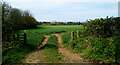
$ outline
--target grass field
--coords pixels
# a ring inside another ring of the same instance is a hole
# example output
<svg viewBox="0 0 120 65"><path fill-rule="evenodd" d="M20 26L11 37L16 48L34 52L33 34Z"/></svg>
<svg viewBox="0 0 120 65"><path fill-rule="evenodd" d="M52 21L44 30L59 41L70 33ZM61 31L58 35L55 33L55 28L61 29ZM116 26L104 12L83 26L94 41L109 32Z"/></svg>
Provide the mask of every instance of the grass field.
<svg viewBox="0 0 120 65"><path fill-rule="evenodd" d="M23 45L19 45L15 47L13 47L13 48L9 50L9 52L3 55L3 63L15 63L13 62L19 63L23 63L21 62L25 60L24 59L28 53L29 53L33 51L38 47L40 42L43 41L44 37L45 39L44 35L48 35L56 33L59 33L66 32L74 30L74 31L83 29L83 26L79 25L65 25L63 26L38 26L38 28L36 29L26 29L27 35L27 43ZM22 33L25 31L23 30L18 30L13 33ZM19 60L16 60L17 59Z"/></svg>
<svg viewBox="0 0 120 65"><path fill-rule="evenodd" d="M26 29L27 35L27 43L28 43L36 47L37 48L38 47L38 43L39 43L44 39L44 35L48 35L58 33L66 32L80 30L84 28L84 27L80 25L66 25L62 26L38 26L38 28L36 29ZM23 30L17 30L19 31L15 31L15 33L22 33L25 31Z"/></svg>
<svg viewBox="0 0 120 65"><path fill-rule="evenodd" d="M44 35L42 34L48 35L52 33L53 34L54 33L58 33L63 32L70 31L74 30L73 31L79 30L85 28L81 25L63 25L59 26L38 26L38 28L36 29L26 29L27 33L31 33L32 34L33 33L40 34ZM18 33L23 33L25 31L23 30L19 30L14 32L16 33L20 32Z"/></svg>
<svg viewBox="0 0 120 65"><path fill-rule="evenodd" d="M44 39L44 35L48 35L56 33L68 32L73 30L74 31L83 29L84 27L80 25L66 25L62 26L38 26L38 28L36 29L26 29L27 35L27 43L34 45L37 49L38 45L38 43L39 43ZM23 30L17 30L19 31L15 31L15 33L22 33L25 31Z"/></svg>

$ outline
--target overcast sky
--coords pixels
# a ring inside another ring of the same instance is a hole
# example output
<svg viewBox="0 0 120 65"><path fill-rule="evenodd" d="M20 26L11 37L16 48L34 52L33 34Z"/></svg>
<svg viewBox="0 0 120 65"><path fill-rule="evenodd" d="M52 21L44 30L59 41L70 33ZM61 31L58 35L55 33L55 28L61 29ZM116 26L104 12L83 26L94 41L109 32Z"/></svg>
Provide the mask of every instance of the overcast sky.
<svg viewBox="0 0 120 65"><path fill-rule="evenodd" d="M118 1L120 0L3 0L9 3L12 7L17 8L24 10L29 10L33 15L36 19L38 21L54 21L52 20L61 21L74 21L72 22L77 21L75 22L80 21L82 21L83 22L89 19L101 18L105 18L107 16L111 17L112 16L116 17L117 15L118 17Z"/></svg>

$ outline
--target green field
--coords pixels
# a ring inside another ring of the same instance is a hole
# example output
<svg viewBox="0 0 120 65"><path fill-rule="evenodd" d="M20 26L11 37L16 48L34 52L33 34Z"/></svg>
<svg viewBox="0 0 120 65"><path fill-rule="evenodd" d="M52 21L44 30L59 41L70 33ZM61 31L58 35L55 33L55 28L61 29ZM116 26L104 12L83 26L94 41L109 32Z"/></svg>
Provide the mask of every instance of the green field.
<svg viewBox="0 0 120 65"><path fill-rule="evenodd" d="M58 33L66 32L80 30L84 28L84 27L80 25L65 25L63 26L38 26L38 28L36 29L26 29L27 35L27 43L32 44L36 47L38 47L38 43L39 43L44 39L44 35L48 35ZM15 31L15 33L22 33L25 31L23 30L17 30L19 31Z"/></svg>
<svg viewBox="0 0 120 65"><path fill-rule="evenodd" d="M83 29L83 26L79 25L65 25L63 26L38 26L38 28L36 29L26 29L27 35L27 43L23 45L21 45L21 44L11 48L8 50L7 50L3 48L4 51L3 52L4 56L3 54L3 63L15 63L13 62L19 63L23 62L27 54L30 53L36 49L38 49L36 48L40 45L38 44L41 43L45 37L44 36L44 35L48 35L56 33L59 33L73 31L74 29L74 31ZM16 34L19 33L24 33L24 30L18 30L13 32ZM7 53L5 52L10 51Z"/></svg>
<svg viewBox="0 0 120 65"><path fill-rule="evenodd" d="M74 30L73 31L79 30L85 28L81 25L62 25L60 26L38 26L38 28L36 29L26 29L26 30L28 34L31 33L41 34L44 35L42 34L48 35L52 33L53 34L54 33L58 33L63 32L70 31ZM23 30L19 30L14 32L16 33L20 32L18 33L23 33L25 31Z"/></svg>

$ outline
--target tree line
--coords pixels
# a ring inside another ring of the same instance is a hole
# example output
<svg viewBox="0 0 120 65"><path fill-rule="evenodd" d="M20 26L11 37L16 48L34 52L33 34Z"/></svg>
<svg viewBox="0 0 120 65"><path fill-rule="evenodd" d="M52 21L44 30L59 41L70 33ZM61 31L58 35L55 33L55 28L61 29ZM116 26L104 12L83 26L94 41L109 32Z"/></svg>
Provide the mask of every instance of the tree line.
<svg viewBox="0 0 120 65"><path fill-rule="evenodd" d="M36 20L29 11L23 11L19 9L11 7L10 5L5 2L3 2L2 5L2 32L3 38L6 34L7 35L11 33L15 30L24 29L36 28L37 26L37 21Z"/></svg>
<svg viewBox="0 0 120 65"><path fill-rule="evenodd" d="M41 25L79 25L83 23L79 22L65 22L67 23L61 22L53 22L55 23L47 22L39 22L36 24Z"/></svg>

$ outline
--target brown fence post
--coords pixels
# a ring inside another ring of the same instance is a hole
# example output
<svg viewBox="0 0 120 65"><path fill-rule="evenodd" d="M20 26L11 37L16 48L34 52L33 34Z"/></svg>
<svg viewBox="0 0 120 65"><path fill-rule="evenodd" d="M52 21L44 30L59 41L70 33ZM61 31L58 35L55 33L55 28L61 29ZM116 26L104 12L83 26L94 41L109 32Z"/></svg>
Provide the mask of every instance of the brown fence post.
<svg viewBox="0 0 120 65"><path fill-rule="evenodd" d="M75 37L74 36L74 31L72 31L71 34L71 38Z"/></svg>
<svg viewBox="0 0 120 65"><path fill-rule="evenodd" d="M19 32L17 35L17 41L19 41Z"/></svg>
<svg viewBox="0 0 120 65"><path fill-rule="evenodd" d="M80 33L79 35L80 31L77 31L77 37L80 37Z"/></svg>
<svg viewBox="0 0 120 65"><path fill-rule="evenodd" d="M24 43L26 43L26 37L27 39L26 34L26 30L24 33Z"/></svg>

